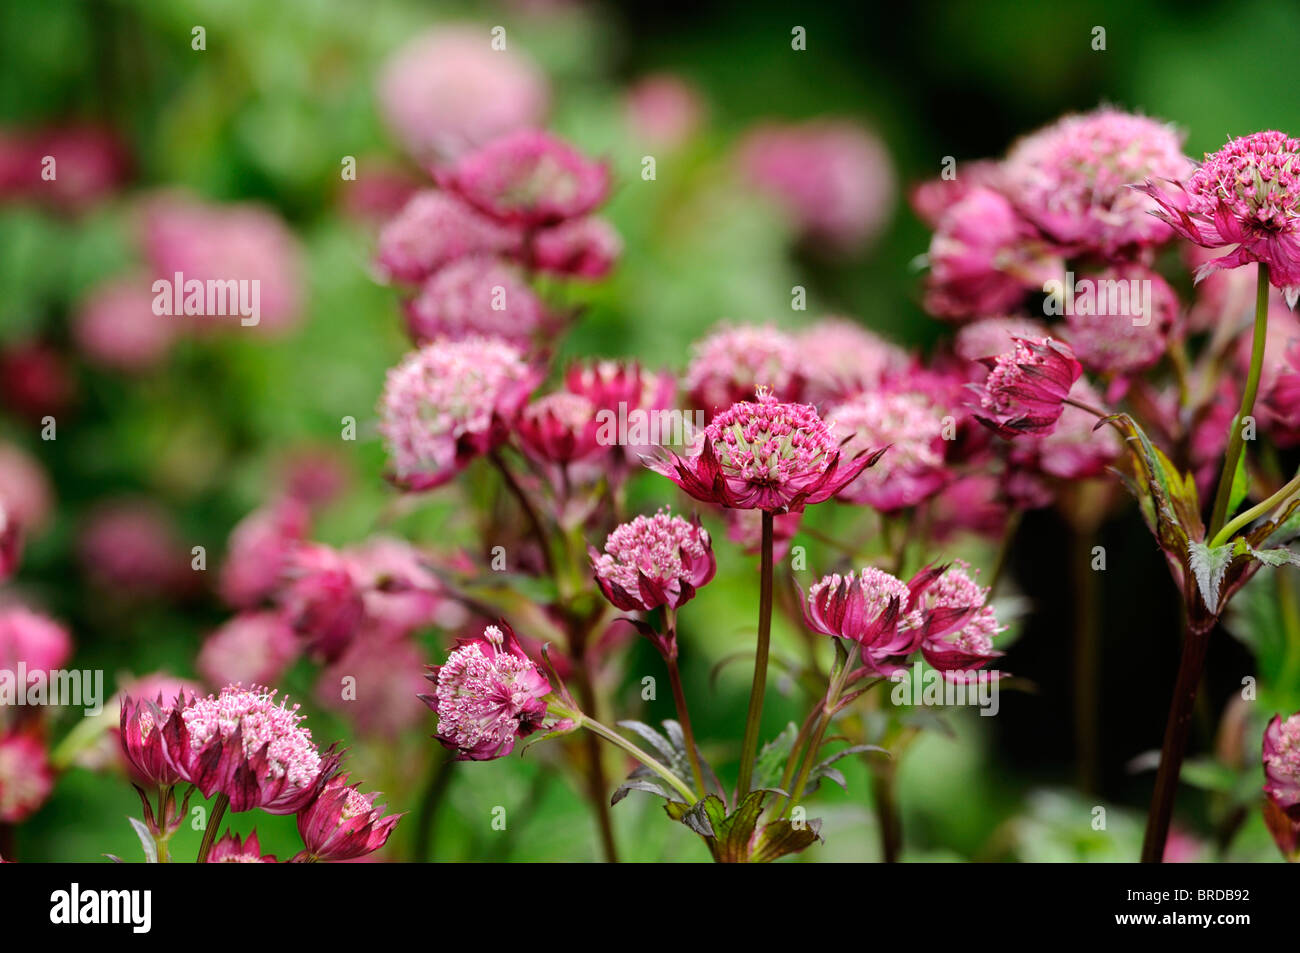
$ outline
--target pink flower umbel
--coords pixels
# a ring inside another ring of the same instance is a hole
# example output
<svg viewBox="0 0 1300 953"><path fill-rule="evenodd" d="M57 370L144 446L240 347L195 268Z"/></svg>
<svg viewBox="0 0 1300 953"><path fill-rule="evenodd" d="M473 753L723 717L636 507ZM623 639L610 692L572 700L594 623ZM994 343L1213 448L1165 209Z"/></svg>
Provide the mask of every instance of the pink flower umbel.
<svg viewBox="0 0 1300 953"><path fill-rule="evenodd" d="M321 755L295 704L290 708L284 700L276 701L274 691L258 686L247 688L231 684L220 693L194 701L161 726L167 757L182 779L193 783L206 798L220 792L229 798L230 810L239 812L257 808L272 814L291 814L301 810L336 771L340 758L332 749Z"/></svg>
<svg viewBox="0 0 1300 953"><path fill-rule="evenodd" d="M436 738L446 747L457 752L456 760L491 760L509 755L518 739L538 730L547 714L545 698L552 690L548 679L525 653L510 626L488 626L481 637L460 641L443 666L431 666L426 678L436 686L434 693L419 696L438 716Z"/></svg>
<svg viewBox="0 0 1300 953"><path fill-rule="evenodd" d="M47 799L54 785L54 774L49 762L44 743L33 731L16 729L0 736L0 823L15 824L23 821L36 811Z"/></svg>
<svg viewBox="0 0 1300 953"><path fill-rule="evenodd" d="M297 546L282 572L284 584L279 593L279 602L287 620L311 654L329 662L339 657L355 635L364 614L364 598L348 558L328 546L304 543Z"/></svg>
<svg viewBox="0 0 1300 953"><path fill-rule="evenodd" d="M609 190L610 174L606 164L590 160L568 144L545 132L533 130L521 130L503 136L461 159L452 167L438 172L439 185L456 193L478 209L499 221L527 228L549 226L586 215L605 200Z"/></svg>
<svg viewBox="0 0 1300 953"><path fill-rule="evenodd" d="M1002 436L1009 438L1027 434L1049 434L1055 429L1073 385L1083 370L1068 346L1051 338L1041 340L1015 339L1015 347L995 358L982 359L990 371L984 385L974 388L979 398L973 413L976 419Z"/></svg>
<svg viewBox="0 0 1300 953"><path fill-rule="evenodd" d="M178 768L169 757L165 744L163 727L173 718L179 719L179 711L192 703L193 697L185 687L174 693L160 687L155 690L143 683L131 687L132 694L123 695L120 704L120 743L130 774L137 780L160 786L171 786L181 782L182 776Z"/></svg>
<svg viewBox="0 0 1300 953"><path fill-rule="evenodd" d="M282 573L299 542L306 538L310 517L307 506L294 498L283 498L266 504L243 518L231 532L219 582L221 595L228 604L236 608L253 608L268 600L280 584Z"/></svg>
<svg viewBox="0 0 1300 953"><path fill-rule="evenodd" d="M846 453L884 446L889 447L877 464L867 469L837 495L839 499L870 506L882 512L892 512L918 504L940 490L951 478L944 464L945 446L945 419L950 413L924 392L901 389L865 391L837 406L826 417L837 432L849 436L843 446Z"/></svg>
<svg viewBox="0 0 1300 953"><path fill-rule="evenodd" d="M795 339L771 326L741 326L720 328L692 345L693 356L685 374L683 384L693 407L702 409L708 417L736 402L754 399L758 387L764 387L781 399L793 399L799 394L799 352Z"/></svg>
<svg viewBox="0 0 1300 953"><path fill-rule="evenodd" d="M910 358L902 348L849 319L832 317L820 320L798 336L799 372L803 385L801 397L823 411L833 404L880 385L884 381L904 372L910 364Z"/></svg>
<svg viewBox="0 0 1300 953"><path fill-rule="evenodd" d="M209 635L200 649L195 665L205 681L210 685L267 683L277 681L288 667L299 655L300 645L290 624L280 612L272 610L242 612L235 616Z"/></svg>
<svg viewBox="0 0 1300 953"><path fill-rule="evenodd" d="M608 537L602 554L588 547L597 583L608 600L618 608L627 611L649 611L663 605L676 609L693 598L698 588L712 580L716 567L709 535L697 521L689 521L662 510L652 516L639 516L615 528Z"/></svg>
<svg viewBox="0 0 1300 953"><path fill-rule="evenodd" d="M244 841L239 835L229 831L215 842L207 858L205 863L277 863L276 858L272 855L261 855L261 849L255 829Z"/></svg>
<svg viewBox="0 0 1300 953"><path fill-rule="evenodd" d="M834 496L878 460L883 451L861 452L846 462L830 428L810 405L780 402L765 389L760 387L755 401L740 401L716 416L696 440L697 453L683 457L668 450L663 458L646 462L649 467L672 480L689 495L704 502L732 508L761 509L775 514L800 511L807 505L822 502Z"/></svg>
<svg viewBox="0 0 1300 953"><path fill-rule="evenodd" d="M607 449L598 439L599 427L596 417L596 407L585 397L564 390L536 399L523 410L517 423L517 434L525 450L536 459L545 463L567 464L586 459L601 453Z"/></svg>
<svg viewBox="0 0 1300 953"><path fill-rule="evenodd" d="M537 336L548 319L542 302L515 268L495 258L480 255L463 258L433 273L404 307L408 332L415 342L423 343L439 338L456 340L481 336L506 341L524 350Z"/></svg>
<svg viewBox="0 0 1300 953"><path fill-rule="evenodd" d="M620 235L608 221L594 217L585 217L564 222L556 226L538 231L533 238L531 264L539 270L558 275L583 279L598 279L609 273L622 253L623 243Z"/></svg>
<svg viewBox="0 0 1300 953"><path fill-rule="evenodd" d="M1185 181L1149 180L1138 190L1152 197L1160 208L1154 213L1181 236L1207 249L1234 246L1229 252L1202 265L1196 276L1257 261L1269 266L1269 283L1282 290L1290 307L1300 298L1300 162L1300 141L1277 131L1264 131L1231 140L1217 153L1207 154L1202 164Z"/></svg>
<svg viewBox="0 0 1300 953"><path fill-rule="evenodd" d="M916 648L919 636L916 632L902 629L900 623L913 598L908 584L888 573L873 567L865 567L858 573L828 575L812 585L801 601L805 623L815 632L851 641L859 645L863 662L874 671L886 676L896 670L902 659Z"/></svg>
<svg viewBox="0 0 1300 953"><path fill-rule="evenodd" d="M922 633L920 646L923 657L929 664L949 677L956 678L980 668L1002 653L993 649L992 639L1005 628L999 627L993 607L985 604L990 590L977 584L966 563L958 560L917 591L915 601L903 625Z"/></svg>
<svg viewBox="0 0 1300 953"><path fill-rule="evenodd" d="M1170 228L1147 213L1155 208L1152 201L1129 187L1153 178L1180 179L1191 171L1192 162L1182 154L1183 136L1171 126L1154 119L1104 107L1088 114L1066 116L1049 126L1021 139L1011 150L1002 169L1002 187L1020 212L1056 242L1109 257L1123 250L1163 243L1173 237Z"/></svg>
<svg viewBox="0 0 1300 953"><path fill-rule="evenodd" d="M297 827L305 845L305 852L311 860L330 862L354 859L372 853L384 846L401 815L384 816L384 805L374 807L375 794L360 794L359 785L347 785L348 776L344 774L331 779L320 791L315 800L298 814Z"/></svg>
<svg viewBox="0 0 1300 953"><path fill-rule="evenodd" d="M1286 719L1277 714L1268 724L1263 740L1263 761L1266 778L1263 809L1266 824L1277 845L1288 861L1300 863L1300 712Z"/></svg>
<svg viewBox="0 0 1300 953"><path fill-rule="evenodd" d="M524 363L520 351L508 343L491 338L473 337L458 341L435 341L412 354L389 373L380 406L380 431L386 441L392 463L391 480L406 490L425 490L441 485L456 476L471 460L492 450L508 437L510 428L538 379L537 372Z"/></svg>
<svg viewBox="0 0 1300 953"><path fill-rule="evenodd" d="M1068 329L1065 334L1075 354L1083 366L1099 374L1130 375L1155 365L1166 352L1168 339L1179 311L1177 298L1167 282L1158 274L1139 265L1121 265L1078 279L1078 285L1097 290L1089 307L1081 308L1078 298L1066 319ZM1130 294L1128 303L1099 289L1109 288L1131 289L1142 297L1135 301ZM1148 308L1152 313L1138 313Z"/></svg>
<svg viewBox="0 0 1300 953"><path fill-rule="evenodd" d="M452 194L434 190L424 190L413 196L396 216L384 226L379 235L375 268L387 279L413 283L422 281L438 269L458 259L472 255L502 253L518 242L517 234L486 216Z"/></svg>
<svg viewBox="0 0 1300 953"><path fill-rule="evenodd" d="M1124 453L1124 443L1111 427L1097 428L1097 416L1067 404L1053 432L1044 436L1022 438L1015 441L1010 458L1016 466L1035 471L1063 480L1076 480L1099 476ZM1102 402L1085 379L1081 378L1074 386L1071 392L1073 398L1096 406Z"/></svg>
<svg viewBox="0 0 1300 953"><path fill-rule="evenodd" d="M24 664L28 673L39 671L47 672L60 667L72 653L72 642L65 628L50 618L19 605L0 608L0 670L15 672L20 662Z"/></svg>
<svg viewBox="0 0 1300 953"><path fill-rule="evenodd" d="M166 355L180 328L175 317L155 314L152 307L154 298L149 282L142 275L110 280L93 288L80 304L73 331L78 350L92 363L100 367L132 373L146 370L159 364Z"/></svg>

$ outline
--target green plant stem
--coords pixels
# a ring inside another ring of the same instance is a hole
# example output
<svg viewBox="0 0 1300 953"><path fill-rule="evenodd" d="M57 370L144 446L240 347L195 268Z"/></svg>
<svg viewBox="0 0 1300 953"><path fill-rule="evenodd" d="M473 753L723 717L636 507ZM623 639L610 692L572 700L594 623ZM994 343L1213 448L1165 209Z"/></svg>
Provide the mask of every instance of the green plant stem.
<svg viewBox="0 0 1300 953"><path fill-rule="evenodd" d="M797 804L804 791L818 752L834 714L846 679L851 670L849 651L842 640L835 639L836 658L826 696L821 706L821 714L801 765L787 807Z"/></svg>
<svg viewBox="0 0 1300 953"><path fill-rule="evenodd" d="M669 644L673 646L672 655L666 655L665 659L679 722L682 728L684 739L696 789L702 793L708 790L706 785L685 696L676 657L675 628L675 608L665 607L665 617Z"/></svg>
<svg viewBox="0 0 1300 953"><path fill-rule="evenodd" d="M1232 538L1236 532L1287 501L1292 495L1300 491L1300 472L1295 477L1275 493L1262 502L1238 515L1226 524L1214 537L1210 543L1211 547L1222 545Z"/></svg>
<svg viewBox="0 0 1300 953"><path fill-rule="evenodd" d="M205 863L215 842L219 828L229 804L229 797L223 793L219 793L215 800L205 828L204 836L195 863Z"/></svg>
<svg viewBox="0 0 1300 953"><path fill-rule="evenodd" d="M767 678L772 610L774 517L770 511L764 510L762 514L759 621L754 672L743 740L737 794L742 798L750 792L754 765L756 760L758 739Z"/></svg>
<svg viewBox="0 0 1300 953"><path fill-rule="evenodd" d="M434 840L433 834L438 808L451 781L453 763L435 752L421 796L416 823L416 831L413 849L413 859L417 862L427 862L431 859L430 854Z"/></svg>
<svg viewBox="0 0 1300 953"><path fill-rule="evenodd" d="M601 838L603 855L607 863L618 863L618 853L608 798L608 784L600 748L593 736L587 735L584 739L588 764L587 778L588 794L596 817ZM586 670L585 652L578 650L575 654L576 663L574 677L581 703L587 711L596 711L595 689Z"/></svg>
<svg viewBox="0 0 1300 953"><path fill-rule="evenodd" d="M601 738L612 743L632 756L661 777L686 799L688 804L693 804L699 800L697 794L669 769L648 753L632 742L586 715L579 713L577 720L580 727L585 727Z"/></svg>
<svg viewBox="0 0 1300 953"><path fill-rule="evenodd" d="M1268 315L1269 266L1261 261L1258 266L1256 307L1250 368L1239 411L1234 421L1223 468L1216 492L1209 532L1211 538L1217 538L1229 515L1228 511L1233 485L1244 448L1243 421L1252 413L1259 386L1265 352Z"/></svg>
<svg viewBox="0 0 1300 953"><path fill-rule="evenodd" d="M873 800L880 834L882 858L885 863L897 863L901 854L902 842L902 826L895 793L896 763L891 759L885 759L881 764L873 765L871 769Z"/></svg>

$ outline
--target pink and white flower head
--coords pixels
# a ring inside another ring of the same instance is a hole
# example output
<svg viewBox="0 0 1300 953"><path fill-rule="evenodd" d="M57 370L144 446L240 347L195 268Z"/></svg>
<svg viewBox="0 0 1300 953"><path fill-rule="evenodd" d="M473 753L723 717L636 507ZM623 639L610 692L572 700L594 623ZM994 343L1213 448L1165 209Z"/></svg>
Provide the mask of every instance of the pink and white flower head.
<svg viewBox="0 0 1300 953"><path fill-rule="evenodd" d="M444 26L416 37L399 50L386 64L377 82L381 115L411 155L422 162L452 159L505 133L542 124L550 95L544 74L512 45L507 50L493 50L489 28L469 25Z"/></svg>
<svg viewBox="0 0 1300 953"><path fill-rule="evenodd" d="M682 383L692 404L705 411L707 417L739 401L752 400L761 386L782 399L795 399L800 393L800 371L799 348L795 338L773 327L739 325L720 328L692 345L692 358Z"/></svg>
<svg viewBox="0 0 1300 953"><path fill-rule="evenodd" d="M1231 140L1219 151L1205 156L1203 163L1187 177L1164 176L1165 181L1149 180L1139 189L1159 204L1155 214L1179 235L1207 249L1234 246L1228 253L1203 264L1196 277L1257 261L1270 266L1269 283L1281 290L1292 308L1300 294L1300 171L1297 167L1300 141L1277 131L1264 131Z"/></svg>
<svg viewBox="0 0 1300 953"><path fill-rule="evenodd" d="M1161 244L1173 236L1170 227L1148 214L1156 207L1150 198L1129 187L1153 178L1180 179L1189 173L1193 164L1182 152L1183 135L1171 126L1154 119L1104 107L1090 113L1065 116L1053 124L1019 140L1010 151L1004 165L1004 189L1020 212L1056 242L1084 251L1111 256L1123 250Z"/></svg>
<svg viewBox="0 0 1300 953"><path fill-rule="evenodd" d="M950 320L961 320L1015 311L1031 291L1041 290L1046 281L1060 276L1064 269L1062 258L1044 242L1035 228L1019 215L1004 195L978 186L946 212L932 238L927 257L929 266L924 295L924 308L933 315Z"/></svg>
<svg viewBox="0 0 1300 953"><path fill-rule="evenodd" d="M495 338L526 348L546 323L546 312L540 300L516 269L498 259L484 256L472 256L460 259L433 273L404 307L408 331L414 342L423 343L440 338L455 340L479 336Z"/></svg>
<svg viewBox="0 0 1300 953"><path fill-rule="evenodd" d="M535 459L545 463L565 465L589 459L605 452L608 448L599 441L600 428L596 415L597 408L586 397L566 391L558 391L533 400L523 409L517 422L516 432L525 451Z"/></svg>
<svg viewBox="0 0 1300 953"><path fill-rule="evenodd" d="M608 221L597 217L590 216L567 221L538 231L532 238L530 262L538 270L562 276L583 279L599 279L608 274L622 254L623 244L621 236Z"/></svg>
<svg viewBox="0 0 1300 953"><path fill-rule="evenodd" d="M610 175L607 164L590 160L569 144L545 132L534 130L520 130L500 137L474 152L460 158L454 166L437 171L438 182L483 212L502 222L528 229L554 225L587 215L605 200L609 191Z"/></svg>
<svg viewBox="0 0 1300 953"><path fill-rule="evenodd" d="M54 773L50 765L44 742L31 730L14 730L0 736L0 823L15 824L25 820L37 811L50 795L54 784Z"/></svg>
<svg viewBox="0 0 1300 953"><path fill-rule="evenodd" d="M842 446L845 454L882 447L888 448L875 465L865 470L837 495L841 500L870 506L882 512L894 512L920 503L940 490L951 478L945 464L945 427L950 418L949 411L924 392L901 387L866 391L834 407L827 416L827 422L847 438Z"/></svg>
<svg viewBox="0 0 1300 953"><path fill-rule="evenodd" d="M888 573L873 567L864 567L859 573L830 574L812 585L804 598L801 589L801 603L805 622L812 631L857 643L864 664L873 671L886 675L897 669L903 658L915 649L918 641L915 633L901 629L900 623L913 598L908 584Z"/></svg>
<svg viewBox="0 0 1300 953"><path fill-rule="evenodd" d="M805 506L829 500L878 460L883 450L870 453L863 451L846 460L830 429L811 405L780 402L764 388L760 388L755 401L740 401L716 416L695 441L694 453L683 457L669 451L646 465L670 479L696 500L725 507L766 510L775 514L801 511Z"/></svg>
<svg viewBox="0 0 1300 953"><path fill-rule="evenodd" d="M22 529L16 517L12 515L6 507L3 498L0 498L0 582L3 582L11 576L19 564L22 546Z"/></svg>
<svg viewBox="0 0 1300 953"><path fill-rule="evenodd" d="M1068 339L1080 363L1090 371L1110 375L1132 375L1157 364L1166 351L1168 338L1178 317L1179 305L1174 292L1160 275L1140 265L1127 264L1117 266L1077 279L1076 284L1094 292L1090 307L1080 307L1081 301L1076 291L1075 305L1066 318ZM1108 292L1107 288L1142 289L1135 301L1132 295L1119 296ZM1151 314L1142 313L1148 307Z"/></svg>
<svg viewBox="0 0 1300 953"><path fill-rule="evenodd" d="M1269 722L1264 736L1263 749L1263 760L1266 777L1264 788L1266 795L1275 801L1295 819L1300 821L1300 713L1284 719L1278 714Z"/></svg>
<svg viewBox="0 0 1300 953"><path fill-rule="evenodd" d="M377 795L360 793L358 784L347 785L348 775L344 774L331 779L323 786L315 799L297 817L298 831L304 842L306 855L314 860L327 862L353 859L373 853L384 846L402 815L384 816L384 804L376 808L373 803Z"/></svg>
<svg viewBox="0 0 1300 953"><path fill-rule="evenodd" d="M919 218L932 229L937 228L949 209L968 196L974 188L983 187L999 192L1003 190L1004 174L1002 164L993 160L975 160L960 162L955 168L953 178L937 178L923 182L913 187L908 194L908 201Z"/></svg>
<svg viewBox="0 0 1300 953"><path fill-rule="evenodd" d="M219 584L221 595L229 605L241 609L252 608L268 600L278 588L282 574L297 545L305 539L311 517L306 505L293 497L284 497L268 503L243 518L231 532Z"/></svg>
<svg viewBox="0 0 1300 953"><path fill-rule="evenodd" d="M391 459L391 480L406 490L428 490L455 477L470 461L503 443L540 375L524 361L518 348L497 338L471 337L458 341L436 340L410 355L389 372L379 409L381 430Z"/></svg>
<svg viewBox="0 0 1300 953"><path fill-rule="evenodd" d="M420 550L404 540L385 536L374 536L357 546L351 547L344 553L363 593L367 628L381 632L404 634L435 624L444 625L458 618L459 607L447 598L444 587L430 567L428 557Z"/></svg>
<svg viewBox="0 0 1300 953"><path fill-rule="evenodd" d="M614 606L625 611L650 611L661 606L676 609L693 598L697 590L713 578L716 568L709 533L699 524L661 510L652 516L639 515L629 522L621 524L608 535L603 552L599 553L591 546L588 550L597 583L604 595Z"/></svg>
<svg viewBox="0 0 1300 953"><path fill-rule="evenodd" d="M1011 454L1016 464L1059 479L1076 480L1100 476L1124 454L1124 446L1111 426L1098 427L1096 416L1079 408L1066 405L1055 429L1047 435L1020 439L1013 444ZM1080 377L1071 390L1071 398L1097 406L1102 402L1086 379Z"/></svg>
<svg viewBox="0 0 1300 953"><path fill-rule="evenodd" d="M309 653L327 662L335 661L351 642L362 622L365 606L362 592L349 560L338 551L320 544L302 543L295 548L284 569L278 599L285 618L303 642Z"/></svg>
<svg viewBox="0 0 1300 953"><path fill-rule="evenodd" d="M598 438L608 443L615 443L626 436L621 462L616 456L607 472L615 481L623 476L626 462L639 465L641 455L666 442L661 432L657 441L647 428L637 428L633 422L638 418L647 422L655 412L670 409L676 390L676 380L670 372L652 373L641 368L639 363L609 360L573 364L565 374L564 387L569 392L586 398L594 406L599 427ZM628 421L625 434L614 434L614 439L609 439L608 429L619 421L620 417Z"/></svg>
<svg viewBox="0 0 1300 953"><path fill-rule="evenodd" d="M905 372L912 361L902 348L849 319L831 317L822 319L798 335L796 342L799 355L798 374L802 381L802 398L823 409L861 392L879 386L882 382Z"/></svg>
<svg viewBox="0 0 1300 953"><path fill-rule="evenodd" d="M448 192L429 189L416 193L393 219L380 231L376 256L376 269L384 279L413 283L422 282L438 269L466 256L504 253L518 243L518 235L491 219Z"/></svg>
<svg viewBox="0 0 1300 953"><path fill-rule="evenodd" d="M448 749L457 751L456 760L492 760L510 754L518 738L527 736L540 728L548 712L545 698L552 690L547 678L524 652L511 628L488 625L480 637L459 641L443 666L431 666L426 678L436 686L434 693L420 696L439 718L435 737Z"/></svg>
<svg viewBox="0 0 1300 953"><path fill-rule="evenodd" d="M726 525L726 539L741 547L745 553L752 556L762 554L762 515L761 510L722 508L717 511ZM792 541L801 526L803 512L775 514L773 521L773 559L779 563L788 552Z"/></svg>
<svg viewBox="0 0 1300 953"><path fill-rule="evenodd" d="M0 607L0 670L14 672L22 662L29 674L38 671L47 673L62 666L72 654L72 641L65 627L44 615L17 604Z"/></svg>
<svg viewBox="0 0 1300 953"><path fill-rule="evenodd" d="M625 96L624 105L628 123L634 137L639 141L667 149L679 148L695 135L704 121L706 108L700 93L692 83L677 75L666 73L646 75L630 86Z"/></svg>
<svg viewBox="0 0 1300 953"><path fill-rule="evenodd" d="M283 699L277 702L274 691L260 686L229 685L218 694L195 700L161 725L166 755L182 779L194 784L206 798L220 791L228 796L232 812L260 809L272 814L293 814L304 808L337 770L340 756L332 750L320 753L295 704L291 708Z"/></svg>
<svg viewBox="0 0 1300 953"><path fill-rule="evenodd" d="M739 165L747 180L776 199L805 240L826 244L832 251L851 251L871 243L887 223L897 194L893 170L886 148L873 133L852 121L819 120L803 124L761 126L748 135L739 147Z"/></svg>
<svg viewBox="0 0 1300 953"><path fill-rule="evenodd" d="M916 588L915 598L903 626L921 632L920 648L924 658L932 667L954 678L982 667L1003 654L993 649L993 638L1006 628L999 627L993 607L986 604L989 589L979 585L965 562L958 560L951 565L922 573L921 577L933 575L931 580Z"/></svg>
<svg viewBox="0 0 1300 953"><path fill-rule="evenodd" d="M280 612L273 610L241 612L211 633L204 642L197 656L196 669L209 685L244 684L263 684L279 680L287 668L299 656L300 646L292 626Z"/></svg>
<svg viewBox="0 0 1300 953"><path fill-rule="evenodd" d="M954 352L961 360L974 363L990 355L1003 353L1014 346L1016 339L1042 339L1048 337L1050 333L1046 325L1029 317L1012 315L982 318L960 327L955 336L953 347Z"/></svg>
<svg viewBox="0 0 1300 953"><path fill-rule="evenodd" d="M29 535L43 527L48 520L53 503L53 495L48 476L38 461L17 445L0 441L0 500L9 515Z"/></svg>
<svg viewBox="0 0 1300 953"><path fill-rule="evenodd" d="M87 574L94 583L108 591L123 592L144 597L154 597L185 590L194 584L189 555L178 536L176 528L167 510L146 499L123 499L101 504L89 516L78 543L80 559Z"/></svg>
<svg viewBox="0 0 1300 953"><path fill-rule="evenodd" d="M175 317L155 314L153 309L154 295L147 280L138 276L110 280L95 287L79 307L72 330L78 349L92 364L112 370L139 373L155 366L166 356L180 328Z"/></svg>
<svg viewBox="0 0 1300 953"><path fill-rule="evenodd" d="M983 363L991 369L983 385L975 388L979 399L973 413L976 419L1000 435L1008 438L1029 434L1049 434L1055 429L1073 385L1083 371L1068 346L1049 337L1041 340L1016 339L1014 348L995 358L984 358Z"/></svg>
<svg viewBox="0 0 1300 953"><path fill-rule="evenodd" d="M189 683L176 679L174 684L165 684L156 679L143 679L128 688L119 700L119 741L128 772L135 782L164 787L174 786L184 780L181 770L169 755L166 745L164 727L174 718L179 721L181 710L191 705L195 698Z"/></svg>
<svg viewBox="0 0 1300 953"><path fill-rule="evenodd" d="M405 731L417 727L423 720L427 712L416 696L426 687L423 674L427 658L409 634L396 632L380 623L368 622L342 656L332 665L322 670L315 691L316 700L323 707L347 718L359 733L368 738L395 740ZM340 688L346 678L351 678L356 691L345 696Z"/></svg>
<svg viewBox="0 0 1300 953"><path fill-rule="evenodd" d="M276 863L277 859L272 855L262 855L257 833L254 829L246 839L241 839L240 835L229 831L214 843L206 859L206 863Z"/></svg>

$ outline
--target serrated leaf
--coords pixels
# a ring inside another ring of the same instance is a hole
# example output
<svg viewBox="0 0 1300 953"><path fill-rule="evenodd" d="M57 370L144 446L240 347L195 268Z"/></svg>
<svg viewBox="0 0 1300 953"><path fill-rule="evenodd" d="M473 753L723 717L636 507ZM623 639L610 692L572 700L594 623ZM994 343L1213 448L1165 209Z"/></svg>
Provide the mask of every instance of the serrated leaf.
<svg viewBox="0 0 1300 953"><path fill-rule="evenodd" d="M801 851L816 841L820 840L820 829L821 823L819 819L807 819L798 828L790 820L779 820L766 825L756 837L750 857L751 862L765 863L773 861L783 856Z"/></svg>
<svg viewBox="0 0 1300 953"><path fill-rule="evenodd" d="M1300 565L1300 555L1284 548L1262 550L1246 547L1251 557L1270 567L1275 567L1285 565Z"/></svg>
<svg viewBox="0 0 1300 953"><path fill-rule="evenodd" d="M781 780L798 734L798 727L791 721L785 729L763 747L758 754L754 767L755 787L761 788L775 786Z"/></svg>
<svg viewBox="0 0 1300 953"><path fill-rule="evenodd" d="M147 863L158 863L157 847L154 838L146 825L140 819L128 816L128 820L139 838Z"/></svg>
<svg viewBox="0 0 1300 953"><path fill-rule="evenodd" d="M1197 583L1203 604L1212 615L1217 613L1222 584L1233 555L1233 549L1231 545L1212 547L1204 543L1192 541L1188 545L1188 565Z"/></svg>
<svg viewBox="0 0 1300 953"><path fill-rule="evenodd" d="M850 755L871 752L889 754L887 750L879 746L867 744L860 744L847 747L827 757L815 765L809 772L805 789L805 795L810 795L816 791L822 779L830 780L836 783L843 789L847 789L847 783L842 773L833 767L836 762Z"/></svg>
<svg viewBox="0 0 1300 953"><path fill-rule="evenodd" d="M630 720L617 721L618 726L634 732L654 748L658 754L671 763L675 758L677 754L671 742L651 726L639 721Z"/></svg>

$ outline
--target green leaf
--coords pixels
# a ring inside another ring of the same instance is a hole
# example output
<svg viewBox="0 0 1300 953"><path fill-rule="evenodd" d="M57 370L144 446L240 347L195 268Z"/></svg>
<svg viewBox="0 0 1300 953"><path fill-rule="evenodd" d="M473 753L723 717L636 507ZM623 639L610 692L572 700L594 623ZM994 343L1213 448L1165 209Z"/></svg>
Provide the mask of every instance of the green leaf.
<svg viewBox="0 0 1300 953"><path fill-rule="evenodd" d="M147 863L158 863L157 847L154 838L146 825L140 819L128 816L128 820L140 840L144 854Z"/></svg>
<svg viewBox="0 0 1300 953"><path fill-rule="evenodd" d="M798 734L797 726L791 721L784 730L761 749L755 763L754 774L755 779L754 786L760 788L776 787L780 782Z"/></svg>
<svg viewBox="0 0 1300 953"><path fill-rule="evenodd" d="M805 788L805 796L814 793L819 786L822 779L832 780L843 789L847 789L847 785L842 773L833 767L834 763L849 755L872 752L889 755L888 751L880 746L867 744L860 744L847 747L833 754L819 762L810 770Z"/></svg>
<svg viewBox="0 0 1300 953"><path fill-rule="evenodd" d="M809 819L797 827L790 820L779 820L765 826L759 833L754 843L750 856L750 862L762 863L771 862L783 856L801 851L816 841L820 840L820 829L821 823L819 819Z"/></svg>
<svg viewBox="0 0 1300 953"><path fill-rule="evenodd" d="M1222 583L1233 557L1233 545L1213 547L1203 543L1193 541L1188 544L1188 565L1196 581L1203 603L1211 614L1217 614Z"/></svg>

